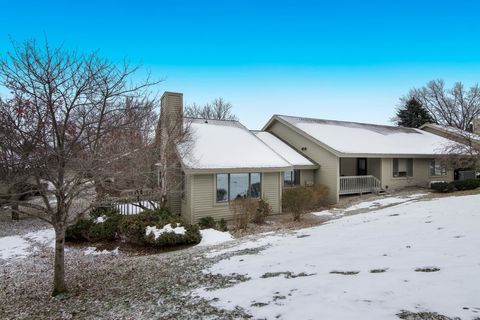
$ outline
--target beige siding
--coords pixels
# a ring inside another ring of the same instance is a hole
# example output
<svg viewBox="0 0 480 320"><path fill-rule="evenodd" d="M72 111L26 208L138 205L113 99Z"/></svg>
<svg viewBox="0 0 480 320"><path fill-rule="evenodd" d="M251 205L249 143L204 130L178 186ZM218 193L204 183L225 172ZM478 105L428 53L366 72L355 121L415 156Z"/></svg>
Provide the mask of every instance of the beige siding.
<svg viewBox="0 0 480 320"><path fill-rule="evenodd" d="M217 220L223 219L230 220L232 216L228 203L216 203L215 194L215 174L196 174L190 176L191 190L190 196L186 196L185 206L192 209L185 209L185 215L188 216L187 210L191 210L191 214L188 220L192 222L196 222L203 217L210 216ZM274 213L281 213L281 207L282 177L282 172L262 173L262 197L269 202ZM191 202L191 207L187 202Z"/></svg>
<svg viewBox="0 0 480 320"><path fill-rule="evenodd" d="M315 178L315 171L317 170L311 169L301 169L300 172L300 184L305 186L307 183L308 182L313 182L314 184Z"/></svg>
<svg viewBox="0 0 480 320"><path fill-rule="evenodd" d="M262 198L270 204L272 208L273 213L281 213L281 198L283 182L283 173L275 172L273 173L263 173L262 178Z"/></svg>
<svg viewBox="0 0 480 320"><path fill-rule="evenodd" d="M367 171L368 175L372 175L381 180L382 176L382 159L380 158L368 158L367 161Z"/></svg>
<svg viewBox="0 0 480 320"><path fill-rule="evenodd" d="M320 165L319 169L315 170L314 181L316 183L324 184L330 188L330 192L327 201L332 204L337 203L339 198L338 193L339 189L339 161L338 157L293 130L285 125L275 120L267 130L271 132L279 137L300 152ZM302 147L306 147L306 150L302 151Z"/></svg>
<svg viewBox="0 0 480 320"><path fill-rule="evenodd" d="M343 176L353 176L357 175L357 158L340 158L340 175ZM367 169L368 167L368 162L367 164Z"/></svg>
<svg viewBox="0 0 480 320"><path fill-rule="evenodd" d="M453 181L453 170L447 170L447 176L430 176L430 163L431 159L419 158L413 158L413 177L405 177L397 178L393 177L393 158L382 158L382 187L389 190L393 190L411 186L428 187L431 181Z"/></svg>

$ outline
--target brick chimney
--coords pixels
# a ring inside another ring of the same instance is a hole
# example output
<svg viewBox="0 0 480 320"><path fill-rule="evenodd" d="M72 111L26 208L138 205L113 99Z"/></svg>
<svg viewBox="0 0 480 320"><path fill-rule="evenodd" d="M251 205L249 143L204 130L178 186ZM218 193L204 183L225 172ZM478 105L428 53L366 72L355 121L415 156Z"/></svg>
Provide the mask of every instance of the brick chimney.
<svg viewBox="0 0 480 320"><path fill-rule="evenodd" d="M166 199L162 199L167 202L167 207L174 213L180 214L182 177L182 173L180 163L175 149L177 144L181 138L183 130L183 93L165 92L161 98L161 103L159 124L157 130L156 140L160 153L160 163L159 170L164 173L159 175L159 181L163 190L167 190Z"/></svg>

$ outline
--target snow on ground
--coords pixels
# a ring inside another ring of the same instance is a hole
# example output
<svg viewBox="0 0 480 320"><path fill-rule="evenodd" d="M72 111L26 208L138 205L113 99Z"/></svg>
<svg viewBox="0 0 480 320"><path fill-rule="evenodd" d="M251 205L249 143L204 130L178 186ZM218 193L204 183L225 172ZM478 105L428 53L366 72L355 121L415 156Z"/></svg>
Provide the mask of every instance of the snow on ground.
<svg viewBox="0 0 480 320"><path fill-rule="evenodd" d="M206 229L200 230L201 235L202 237L201 242L197 245L200 246L204 246L215 245L223 243L234 239L232 235L228 232L224 232L213 229L209 228L211 229Z"/></svg>
<svg viewBox="0 0 480 320"><path fill-rule="evenodd" d="M391 205L398 204L414 200L427 195L427 193L420 193L418 194L414 194L402 197L393 196L391 197L387 197L370 201L361 202L345 209L345 211L353 211L363 209L369 209L387 206Z"/></svg>
<svg viewBox="0 0 480 320"><path fill-rule="evenodd" d="M83 251L85 255L95 255L93 256L100 255L118 255L119 253L119 249L118 247L113 250L109 250L111 251L105 249L101 251L97 251L97 248L95 247L87 247L87 249Z"/></svg>
<svg viewBox="0 0 480 320"><path fill-rule="evenodd" d="M6 260L9 259L14 259L25 258L36 250L38 245L54 247L55 234L53 229L45 229L33 232L32 232L19 236L19 235L3 237L0 237L0 259Z"/></svg>
<svg viewBox="0 0 480 320"><path fill-rule="evenodd" d="M235 284L231 287L214 290L198 289L195 293L210 300L213 305L231 310L237 306L243 307L256 318L278 319L398 319L396 314L403 310L436 312L452 317L457 316L463 319L471 319L480 316L480 255L478 249L480 245L480 222L479 195L441 198L428 201L409 202L367 213L347 216L316 227L303 229L295 234L275 235L267 236L259 242L270 245L258 253L239 255L220 261L203 272L208 273L228 275L235 273L249 276L250 280ZM238 250L249 246L258 246L257 242L244 242L230 250ZM211 252L215 256L218 250Z"/></svg>
<svg viewBox="0 0 480 320"><path fill-rule="evenodd" d="M428 195L428 193L420 193L404 196L390 196L369 201L360 202L343 209L339 208L330 209L312 213L313 215L321 217L339 217L343 216L347 212L351 212L359 210L367 210L375 209L392 205L395 205L411 201L416 200L424 196Z"/></svg>

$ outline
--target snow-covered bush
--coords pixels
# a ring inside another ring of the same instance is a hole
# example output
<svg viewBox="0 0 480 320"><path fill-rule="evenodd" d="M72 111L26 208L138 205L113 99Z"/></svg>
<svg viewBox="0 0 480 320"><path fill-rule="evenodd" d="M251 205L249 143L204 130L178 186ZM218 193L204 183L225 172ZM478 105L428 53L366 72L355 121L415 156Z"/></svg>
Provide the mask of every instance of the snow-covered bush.
<svg viewBox="0 0 480 320"><path fill-rule="evenodd" d="M123 216L118 213L112 214L108 216L101 216L97 218L91 226L88 235L88 239L91 241L110 240L114 240L117 236L119 223L122 221Z"/></svg>
<svg viewBox="0 0 480 320"><path fill-rule="evenodd" d="M198 226L180 222L178 223L171 223L161 226L147 226L145 229L145 242L153 246L158 247L193 244L199 243L201 239L201 235Z"/></svg>
<svg viewBox="0 0 480 320"><path fill-rule="evenodd" d="M125 216L123 218L119 225L119 232L121 237L128 242L136 244L145 244L145 230L147 226L152 226L162 224L166 224L172 221L175 217L169 210L165 209L161 209L157 210L147 210L135 215Z"/></svg>

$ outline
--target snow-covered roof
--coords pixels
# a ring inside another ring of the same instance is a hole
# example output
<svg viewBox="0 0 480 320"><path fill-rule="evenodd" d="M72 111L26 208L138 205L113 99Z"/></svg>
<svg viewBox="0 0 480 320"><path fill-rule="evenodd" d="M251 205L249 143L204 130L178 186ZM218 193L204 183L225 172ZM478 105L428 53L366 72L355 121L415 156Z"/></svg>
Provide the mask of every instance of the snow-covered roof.
<svg viewBox="0 0 480 320"><path fill-rule="evenodd" d="M330 148L335 152L345 154L400 155L437 155L445 153L445 150L455 142L437 135L419 129L400 127L360 123L340 121L317 119L280 115L273 117L269 124L273 119L277 118L304 132L304 133Z"/></svg>
<svg viewBox="0 0 480 320"><path fill-rule="evenodd" d="M283 141L269 132L263 131L251 131L266 144L290 163L295 166L315 166L315 164L287 144Z"/></svg>
<svg viewBox="0 0 480 320"><path fill-rule="evenodd" d="M209 120L186 118L186 121L190 127L190 131L191 137L188 142L181 144L178 149L183 164L186 169L267 169L272 168L290 169L292 165L275 152L252 133L238 121Z"/></svg>
<svg viewBox="0 0 480 320"><path fill-rule="evenodd" d="M456 136L460 138L469 139L480 142L480 135L470 132L463 130L450 126L435 124L431 123L427 123L422 126L421 129L427 128L429 127L443 132L447 134L450 134Z"/></svg>

